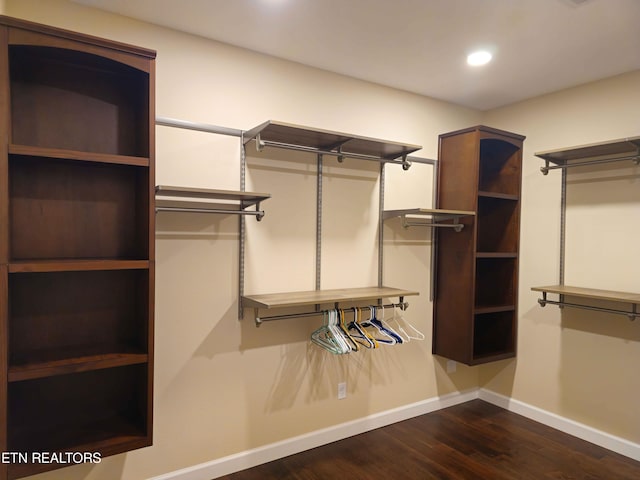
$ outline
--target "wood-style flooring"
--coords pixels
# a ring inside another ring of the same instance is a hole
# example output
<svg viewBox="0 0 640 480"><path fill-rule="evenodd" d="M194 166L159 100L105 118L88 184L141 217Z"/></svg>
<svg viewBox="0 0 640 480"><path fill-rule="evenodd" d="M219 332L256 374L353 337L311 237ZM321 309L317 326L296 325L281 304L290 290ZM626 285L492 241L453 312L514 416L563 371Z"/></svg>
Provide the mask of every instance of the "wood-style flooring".
<svg viewBox="0 0 640 480"><path fill-rule="evenodd" d="M337 479L354 480L453 479L512 480L574 479L591 480L640 479L640 463L482 401L476 400L414 418L220 478L226 480L330 480Z"/></svg>

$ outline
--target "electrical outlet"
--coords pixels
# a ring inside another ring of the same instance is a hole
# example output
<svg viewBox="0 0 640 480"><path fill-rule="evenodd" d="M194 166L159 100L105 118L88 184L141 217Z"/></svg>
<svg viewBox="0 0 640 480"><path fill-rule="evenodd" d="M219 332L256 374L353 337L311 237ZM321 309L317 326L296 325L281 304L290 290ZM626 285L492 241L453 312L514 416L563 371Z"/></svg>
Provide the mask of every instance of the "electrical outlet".
<svg viewBox="0 0 640 480"><path fill-rule="evenodd" d="M456 362L452 360L447 360L446 367L447 374L448 373L455 373L456 371Z"/></svg>
<svg viewBox="0 0 640 480"><path fill-rule="evenodd" d="M343 399L347 397L347 386L346 382L342 382L338 384L338 399Z"/></svg>

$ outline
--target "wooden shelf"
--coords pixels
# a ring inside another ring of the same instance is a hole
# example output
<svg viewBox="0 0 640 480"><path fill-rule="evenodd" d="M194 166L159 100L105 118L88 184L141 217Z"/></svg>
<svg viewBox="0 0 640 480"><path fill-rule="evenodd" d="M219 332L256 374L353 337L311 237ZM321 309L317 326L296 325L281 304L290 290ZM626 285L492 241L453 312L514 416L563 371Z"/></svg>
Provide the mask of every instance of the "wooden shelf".
<svg viewBox="0 0 640 480"><path fill-rule="evenodd" d="M589 144L554 150L540 152L536 152L535 155L545 160L545 166L540 168L541 172L546 176L551 169L564 169L572 167L591 165L624 161L628 160L633 161L636 165L640 164L640 136L637 136L604 142ZM550 167L550 163L555 164Z"/></svg>
<svg viewBox="0 0 640 480"><path fill-rule="evenodd" d="M478 197L489 198L499 199L504 200L518 201L519 200L519 196L517 195L501 193L490 192L486 191L479 191L478 193Z"/></svg>
<svg viewBox="0 0 640 480"><path fill-rule="evenodd" d="M536 291L576 297L625 303L640 304L640 294L636 293L625 292L605 290L586 288L562 285L552 285L550 286L532 287L531 290Z"/></svg>
<svg viewBox="0 0 640 480"><path fill-rule="evenodd" d="M8 382L14 382L59 375L124 366L146 363L148 360L148 355L144 354L126 353L111 353L107 354L88 355L64 359L45 361L13 366L9 367L8 374Z"/></svg>
<svg viewBox="0 0 640 480"><path fill-rule="evenodd" d="M326 130L318 129L270 120L246 132L243 139L245 144L259 137L259 141L267 146L282 148L292 148L300 150L315 151L319 153L341 154L345 157L377 159L382 160L392 160L406 156L422 148L420 145L405 144Z"/></svg>
<svg viewBox="0 0 640 480"><path fill-rule="evenodd" d="M245 208L256 205L256 212L244 212L255 214L260 220L265 212L258 211L261 202L270 198L271 194L239 191L158 185L154 188L156 192L156 211L174 211L208 213L236 213L243 212Z"/></svg>
<svg viewBox="0 0 640 480"><path fill-rule="evenodd" d="M381 298L410 296L419 295L419 292L389 287L366 287L364 288L334 289L330 290L308 291L289 292L270 294L247 295L242 297L242 305L245 307L264 308L268 309L275 308L282 308L333 303L350 303Z"/></svg>
<svg viewBox="0 0 640 480"><path fill-rule="evenodd" d="M515 252L477 252L475 256L476 256L476 259L481 258L517 258L519 253Z"/></svg>
<svg viewBox="0 0 640 480"><path fill-rule="evenodd" d="M534 154L537 156L552 163L559 165L564 165L572 161L586 161L608 157L638 156L640 151L640 136L636 136L603 142L582 145L566 148L537 152Z"/></svg>
<svg viewBox="0 0 640 480"><path fill-rule="evenodd" d="M10 144L8 148L9 154L27 156L47 158L65 159L69 160L116 164L146 167L149 167L149 158L123 155L119 155L89 152L32 146Z"/></svg>
<svg viewBox="0 0 640 480"><path fill-rule="evenodd" d="M408 215L413 215L421 217L430 218L434 223L424 225L437 226L437 222L442 222L448 220L455 220L466 217L472 217L476 213L464 210L444 210L440 208L408 208L401 210L385 210L382 214L382 219L387 220L391 218L401 217L405 217Z"/></svg>
<svg viewBox="0 0 640 480"><path fill-rule="evenodd" d="M125 270L148 269L151 263L147 260L132 260L110 259L88 259L84 260L80 259L76 260L45 260L23 261L14 261L8 265L8 269L9 273L35 273L54 272L77 271L121 270Z"/></svg>

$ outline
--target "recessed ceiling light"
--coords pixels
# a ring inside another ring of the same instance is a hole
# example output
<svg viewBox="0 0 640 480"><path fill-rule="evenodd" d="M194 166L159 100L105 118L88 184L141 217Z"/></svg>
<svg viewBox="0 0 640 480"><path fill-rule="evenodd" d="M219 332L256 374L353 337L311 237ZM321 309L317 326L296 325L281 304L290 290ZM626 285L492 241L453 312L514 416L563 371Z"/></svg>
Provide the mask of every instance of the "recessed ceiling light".
<svg viewBox="0 0 640 480"><path fill-rule="evenodd" d="M487 64L492 58L492 54L490 52L483 50L477 51L468 55L467 59L467 63L472 66L479 66Z"/></svg>

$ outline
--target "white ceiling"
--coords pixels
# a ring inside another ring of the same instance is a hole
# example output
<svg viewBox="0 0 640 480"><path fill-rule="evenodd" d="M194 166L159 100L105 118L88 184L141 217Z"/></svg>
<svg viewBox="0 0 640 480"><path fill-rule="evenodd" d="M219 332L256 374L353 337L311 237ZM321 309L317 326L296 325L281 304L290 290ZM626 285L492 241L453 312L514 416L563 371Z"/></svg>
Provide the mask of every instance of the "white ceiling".
<svg viewBox="0 0 640 480"><path fill-rule="evenodd" d="M486 110L554 91L626 72L640 69L640 0L180 0L76 0L81 3L148 22L195 34L300 63L478 109ZM479 47L490 48L494 54L494 60L483 68L466 66L466 54Z"/></svg>

